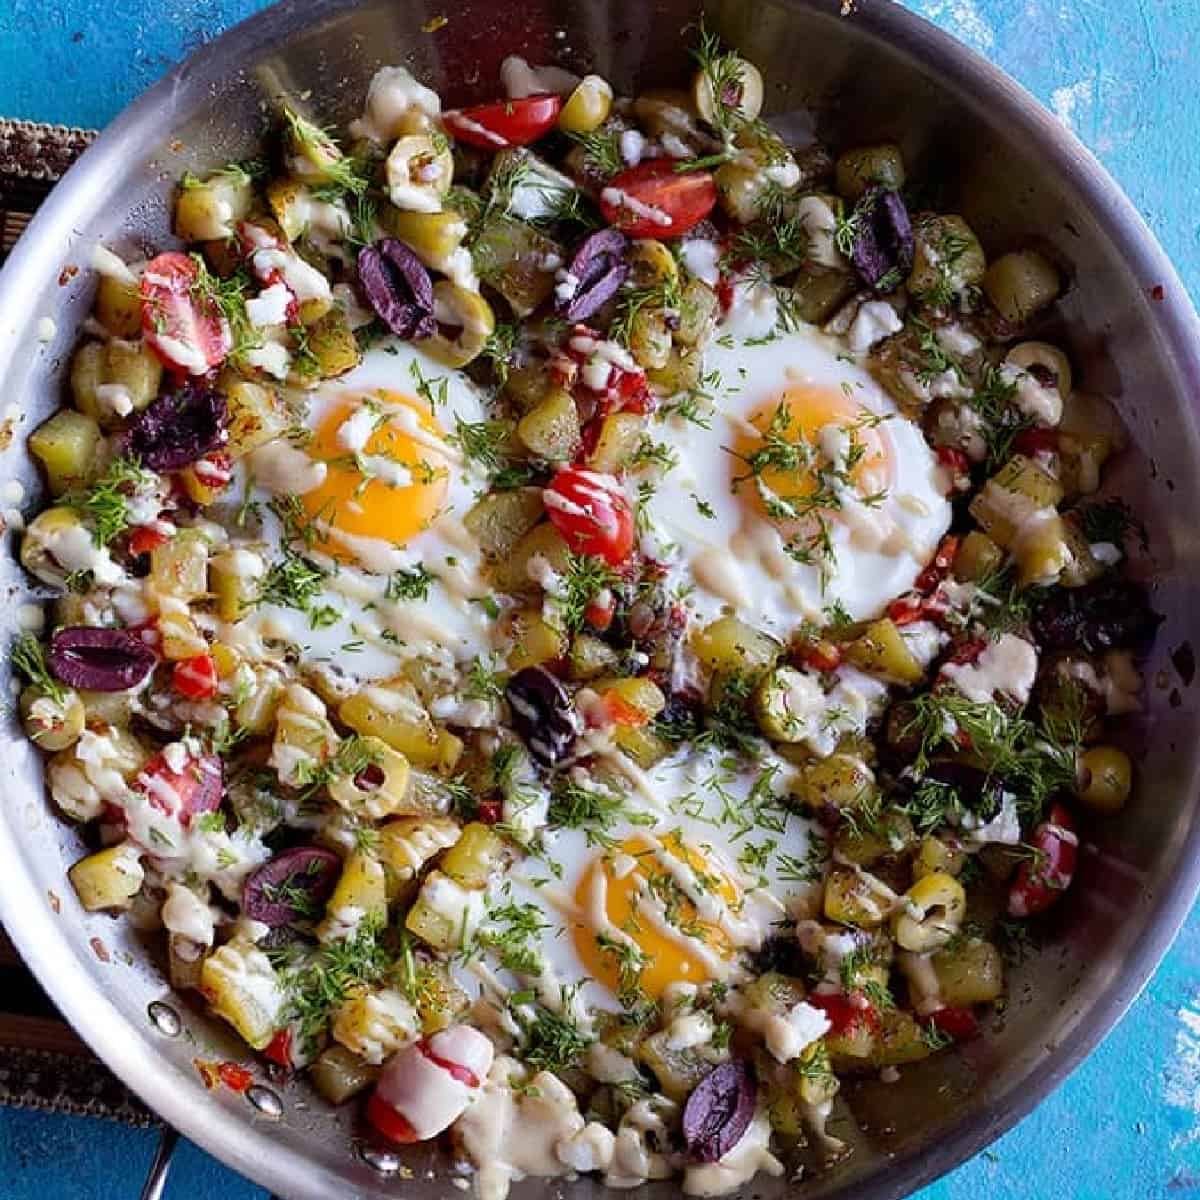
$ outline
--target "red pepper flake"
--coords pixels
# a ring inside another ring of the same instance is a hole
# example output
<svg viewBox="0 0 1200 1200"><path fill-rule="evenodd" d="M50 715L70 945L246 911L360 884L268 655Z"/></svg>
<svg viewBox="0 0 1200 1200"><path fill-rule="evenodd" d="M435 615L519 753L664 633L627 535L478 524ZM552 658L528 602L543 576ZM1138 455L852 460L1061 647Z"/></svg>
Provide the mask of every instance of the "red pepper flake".
<svg viewBox="0 0 1200 1200"><path fill-rule="evenodd" d="M47 890L47 897L50 907L55 914L61 913L61 901L58 895L52 890Z"/></svg>
<svg viewBox="0 0 1200 1200"><path fill-rule="evenodd" d="M90 939L89 944L97 958L103 963L107 963L111 962L111 957L107 948L102 940L98 937L94 937Z"/></svg>
<svg viewBox="0 0 1200 1200"><path fill-rule="evenodd" d="M1148 289L1148 294L1150 299L1157 302L1162 302L1165 298L1165 289L1162 284L1157 284Z"/></svg>
<svg viewBox="0 0 1200 1200"><path fill-rule="evenodd" d="M58 284L60 287L65 286L78 274L79 268L72 264L68 264L63 268L58 277Z"/></svg>
<svg viewBox="0 0 1200 1200"><path fill-rule="evenodd" d="M231 1061L222 1061L217 1066L217 1073L222 1083L230 1090L238 1094L244 1094L255 1080L251 1071L240 1065Z"/></svg>
<svg viewBox="0 0 1200 1200"><path fill-rule="evenodd" d="M213 1090L218 1087L220 1083L219 1064L196 1058L193 1063L207 1090Z"/></svg>

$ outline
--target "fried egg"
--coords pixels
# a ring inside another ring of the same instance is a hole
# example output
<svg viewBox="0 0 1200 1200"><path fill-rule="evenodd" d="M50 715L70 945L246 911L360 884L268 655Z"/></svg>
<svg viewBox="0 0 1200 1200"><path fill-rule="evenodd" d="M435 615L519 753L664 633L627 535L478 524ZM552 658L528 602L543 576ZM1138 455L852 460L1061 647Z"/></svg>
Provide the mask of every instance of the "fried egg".
<svg viewBox="0 0 1200 1200"><path fill-rule="evenodd" d="M744 956L760 948L806 893L804 861L809 849L811 823L786 807L783 798L795 769L781 759L740 765L715 748L685 752L642 772L616 751L606 755L600 739L599 774L590 769L574 772L568 786L579 790L570 806L608 813L602 821L543 831L544 850L519 862L494 889L487 909L501 918L484 920L482 944L487 944L489 926L504 935L504 914L516 906L537 914L538 934L529 944L542 964L539 985L548 1004L564 986L577 988L582 1003L616 1011L633 990L657 1001L671 983L737 982L745 978ZM608 783L601 782L605 765L612 765Z"/></svg>
<svg viewBox="0 0 1200 1200"><path fill-rule="evenodd" d="M307 439L271 443L250 455L245 484L263 516L263 578L289 561L287 536L301 530L301 557L321 572L304 604L261 603L248 619L258 635L297 646L307 661L333 663L355 678L378 679L395 673L402 660L415 657L461 663L492 649L493 623L488 617L481 551L462 520L485 484L461 446L462 429L485 420L484 400L467 377L428 358L412 345L392 340L369 351L355 370L312 391L304 423Z"/></svg>
<svg viewBox="0 0 1200 1200"><path fill-rule="evenodd" d="M677 464L652 482L653 492L644 506L645 551L667 564L673 581L702 622L730 610L750 624L786 636L803 620L821 620L822 611L837 604L856 620L876 616L888 601L907 590L932 556L951 519L943 471L918 428L899 413L885 391L831 338L807 328L759 342L720 337L705 353L705 385L713 406L687 419L669 406L654 434Z"/></svg>

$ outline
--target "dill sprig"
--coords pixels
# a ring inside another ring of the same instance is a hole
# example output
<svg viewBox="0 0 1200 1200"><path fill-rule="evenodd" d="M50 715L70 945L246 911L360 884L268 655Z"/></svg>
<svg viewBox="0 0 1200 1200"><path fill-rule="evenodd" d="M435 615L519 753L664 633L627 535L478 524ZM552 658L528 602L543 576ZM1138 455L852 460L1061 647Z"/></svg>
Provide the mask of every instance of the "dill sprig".
<svg viewBox="0 0 1200 1200"><path fill-rule="evenodd" d="M552 603L561 625L569 632L575 632L582 628L585 622L586 612L595 597L605 590L615 588L620 582L619 577L609 564L599 557L568 552L565 567L560 577L559 589L552 598Z"/></svg>
<svg viewBox="0 0 1200 1200"><path fill-rule="evenodd" d="M629 345L640 314L651 312L655 310L678 313L683 305L682 292L678 273L648 286L624 288L618 295L616 311L612 319L609 331L609 338L625 346Z"/></svg>
<svg viewBox="0 0 1200 1200"><path fill-rule="evenodd" d="M494 953L504 968L519 974L537 976L541 971L544 959L534 943L550 925L544 921L542 910L532 903L509 902L497 908L488 911L485 923L476 931L468 947L464 948L464 957L469 957L473 951L480 949Z"/></svg>
<svg viewBox="0 0 1200 1200"><path fill-rule="evenodd" d="M200 306L216 310L228 323L231 336L230 356L238 356L263 345L262 332L250 323L246 308L246 296L252 283L244 268L240 268L229 277L222 279L210 271L202 255L193 252L190 256L198 271L190 286L190 293Z"/></svg>
<svg viewBox="0 0 1200 1200"><path fill-rule="evenodd" d="M1093 544L1106 543L1122 548L1127 537L1135 534L1142 549L1147 551L1149 543L1148 532L1143 522L1137 518L1125 501L1116 497L1082 506L1075 511L1082 531L1088 542Z"/></svg>
<svg viewBox="0 0 1200 1200"><path fill-rule="evenodd" d="M622 171L625 165L620 146L620 130L602 128L586 133L568 133L569 138L583 149L584 165L599 175L609 177Z"/></svg>
<svg viewBox="0 0 1200 1200"><path fill-rule="evenodd" d="M27 632L19 635L14 642L10 654L10 660L13 667L46 696L60 705L66 700L67 688L51 674L45 655L44 647L33 634Z"/></svg>
<svg viewBox="0 0 1200 1200"><path fill-rule="evenodd" d="M297 784L301 790L301 799L307 799L336 779L356 776L368 767L379 763L379 755L368 739L360 735L352 734L341 741L333 755L323 761L309 761L298 764L295 774Z"/></svg>
<svg viewBox="0 0 1200 1200"><path fill-rule="evenodd" d="M622 793L599 782L585 785L567 776L561 776L556 782L552 792L548 815L549 825L560 828L583 829L589 845L611 846L615 843L611 832L619 821L637 825L649 825L655 823L651 815L629 811L627 797Z"/></svg>
<svg viewBox="0 0 1200 1200"><path fill-rule="evenodd" d="M145 470L133 458L119 457L111 462L101 477L87 489L67 494L60 502L76 511L91 522L93 540L97 546L107 546L129 528L128 509L130 498L139 490L155 485L155 476Z"/></svg>
<svg viewBox="0 0 1200 1200"><path fill-rule="evenodd" d="M537 1071L546 1070L558 1074L577 1066L594 1039L583 1031L565 1012L556 1012L535 1001L526 993L515 993L509 998L510 1010L521 1029L522 1039L519 1056L528 1065ZM564 997L564 1010L570 1006Z"/></svg>
<svg viewBox="0 0 1200 1200"><path fill-rule="evenodd" d="M320 567L303 556L287 551L284 558L270 567L263 580L257 600L258 604L273 604L307 613L311 611L313 601L323 590L326 574Z"/></svg>
<svg viewBox="0 0 1200 1200"><path fill-rule="evenodd" d="M757 723L750 708L750 700L759 680L757 673L739 672L723 676L720 682L719 694L710 703L704 720L704 731L694 740L697 746L713 745L723 749L752 752L762 747L762 740Z"/></svg>
<svg viewBox="0 0 1200 1200"><path fill-rule="evenodd" d="M481 352L481 357L490 362L497 383L501 386L506 384L515 358L520 336L519 326L514 322L497 321Z"/></svg>
<svg viewBox="0 0 1200 1200"><path fill-rule="evenodd" d="M423 600L427 598L431 587L436 577L426 569L423 564L418 564L414 567L397 569L390 574L385 587L384 598L389 601L408 600Z"/></svg>
<svg viewBox="0 0 1200 1200"><path fill-rule="evenodd" d="M998 369L990 365L984 367L980 383L966 403L979 415L983 424L982 434L988 449L987 469L992 472L1011 457L1013 443L1019 434L1032 426L1033 422L1022 414L1014 403L1016 384L1005 380Z"/></svg>
<svg viewBox="0 0 1200 1200"><path fill-rule="evenodd" d="M700 26L698 44L692 54L711 90L713 115L711 124L727 141L744 122L740 109L743 96L743 79L744 61L735 53L724 50L719 36L709 31L702 22Z"/></svg>
<svg viewBox="0 0 1200 1200"><path fill-rule="evenodd" d="M355 196L365 194L370 182L360 171L356 163L343 153L330 133L312 121L302 116L289 106L284 106L283 115L289 132L297 148L308 152L310 158L320 161L320 169L328 182Z"/></svg>

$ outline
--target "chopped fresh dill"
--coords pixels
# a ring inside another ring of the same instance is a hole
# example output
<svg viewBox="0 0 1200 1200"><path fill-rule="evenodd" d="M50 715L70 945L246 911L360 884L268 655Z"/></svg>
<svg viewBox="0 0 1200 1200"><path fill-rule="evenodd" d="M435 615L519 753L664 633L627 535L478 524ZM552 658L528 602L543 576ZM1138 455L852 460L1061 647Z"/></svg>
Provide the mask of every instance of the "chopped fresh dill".
<svg viewBox="0 0 1200 1200"><path fill-rule="evenodd" d="M51 674L42 644L33 634L27 632L19 635L13 643L10 654L10 660L14 669L23 675L45 695L55 703L61 705L67 698L67 688Z"/></svg>
<svg viewBox="0 0 1200 1200"><path fill-rule="evenodd" d="M430 588L436 577L427 570L423 564L419 564L414 567L395 570L389 576L385 587L384 598L389 601L408 600L423 600L427 598Z"/></svg>
<svg viewBox="0 0 1200 1200"><path fill-rule="evenodd" d="M142 468L133 458L120 457L113 460L99 479L85 490L69 493L59 502L75 510L90 521L93 540L97 546L108 546L129 528L129 500L138 492L156 485L156 477Z"/></svg>
<svg viewBox="0 0 1200 1200"><path fill-rule="evenodd" d="M620 131L612 129L601 128L588 133L569 133L569 138L583 149L584 165L599 175L609 177L618 173L624 169L625 164L620 147Z"/></svg>

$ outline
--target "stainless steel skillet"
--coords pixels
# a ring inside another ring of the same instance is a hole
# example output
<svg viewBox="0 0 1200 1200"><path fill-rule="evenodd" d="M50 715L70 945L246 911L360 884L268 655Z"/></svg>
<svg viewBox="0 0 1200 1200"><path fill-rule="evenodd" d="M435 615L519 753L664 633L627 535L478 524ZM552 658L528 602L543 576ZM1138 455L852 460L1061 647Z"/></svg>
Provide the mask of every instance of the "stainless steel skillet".
<svg viewBox="0 0 1200 1200"><path fill-rule="evenodd" d="M747 1191L765 1200L785 1192L877 1198L900 1195L946 1171L1005 1130L1065 1077L1122 1015L1163 954L1200 887L1198 696L1171 662L1171 652L1200 635L1200 440L1197 436L1200 325L1173 270L1129 203L1086 151L1016 85L967 50L888 0L820 0L708 4L709 22L764 71L772 114L812 113L834 142L895 138L911 162L936 164L953 183L947 207L963 212L993 251L1033 237L1054 245L1076 283L1061 307L1062 331L1087 387L1113 397L1129 425L1133 443L1116 476L1151 530L1156 608L1167 616L1148 668L1147 710L1131 737L1140 761L1141 793L1120 818L1094 831L1078 885L1058 910L1050 946L1015 973L1006 1017L961 1055L906 1068L900 1084L852 1087L838 1130L857 1150L844 1167L804 1185L759 1179ZM87 271L58 282L64 265L85 266L92 243L166 245L171 182L187 167L199 169L251 152L266 122L267 100L275 91L307 92L323 118L345 120L357 110L372 72L382 63L405 62L452 101L487 98L506 53L599 71L624 91L678 81L687 73L685 27L700 11L691 0L525 0L517 7L486 0L287 0L203 48L122 114L54 191L0 276L0 416L13 430L0 454L0 481L19 480L36 497L36 476L22 449L23 434L57 406L73 332L90 302ZM456 1200L461 1195L423 1148L388 1175L355 1156L347 1114L332 1114L298 1086L277 1089L280 1105L204 1090L192 1061L237 1053L224 1034L171 998L135 936L119 924L80 913L63 871L78 854L74 833L53 818L43 797L38 757L11 722L0 733L0 917L35 972L68 1018L106 1061L171 1124L240 1171L289 1198L407 1196ZM28 582L8 555L1 565L0 645L12 639ZM597 1184L529 1181L516 1187L515 1197L599 1195ZM182 1016L182 1032L147 1015L154 1000L166 1000ZM37 338L43 317L57 328L49 343ZM422 28L443 14L449 21L432 34ZM649 1189L665 1198L676 1190L665 1183Z"/></svg>

